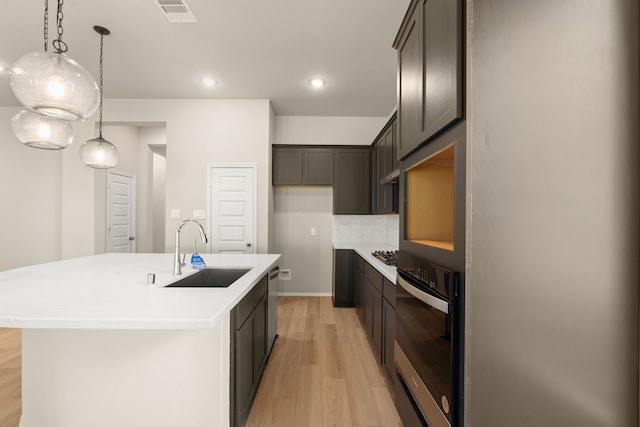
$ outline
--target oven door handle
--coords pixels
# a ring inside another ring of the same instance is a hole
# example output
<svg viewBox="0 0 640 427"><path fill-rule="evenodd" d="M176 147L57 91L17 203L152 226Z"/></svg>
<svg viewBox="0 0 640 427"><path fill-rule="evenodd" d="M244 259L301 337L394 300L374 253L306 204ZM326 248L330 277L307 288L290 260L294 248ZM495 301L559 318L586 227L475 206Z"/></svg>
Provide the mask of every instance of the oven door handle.
<svg viewBox="0 0 640 427"><path fill-rule="evenodd" d="M420 290L413 286L404 279L397 274L397 283L407 292L424 303L446 314L450 313L449 312L449 306L448 302L440 299Z"/></svg>

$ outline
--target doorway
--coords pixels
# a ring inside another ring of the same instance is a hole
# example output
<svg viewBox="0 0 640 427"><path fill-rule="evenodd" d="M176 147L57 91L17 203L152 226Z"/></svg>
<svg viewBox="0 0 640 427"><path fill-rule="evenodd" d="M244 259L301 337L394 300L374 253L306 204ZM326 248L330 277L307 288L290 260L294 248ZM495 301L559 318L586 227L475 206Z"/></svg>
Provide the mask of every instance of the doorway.
<svg viewBox="0 0 640 427"><path fill-rule="evenodd" d="M208 176L209 200L207 204L207 217L211 219L209 224L210 236L210 245L209 249L211 253L256 253L257 239L257 197L256 193L257 183L257 164L210 164Z"/></svg>
<svg viewBox="0 0 640 427"><path fill-rule="evenodd" d="M136 196L135 198L136 179L135 175L123 172L107 170L106 233L106 246L105 251L108 253L136 253L135 229Z"/></svg>

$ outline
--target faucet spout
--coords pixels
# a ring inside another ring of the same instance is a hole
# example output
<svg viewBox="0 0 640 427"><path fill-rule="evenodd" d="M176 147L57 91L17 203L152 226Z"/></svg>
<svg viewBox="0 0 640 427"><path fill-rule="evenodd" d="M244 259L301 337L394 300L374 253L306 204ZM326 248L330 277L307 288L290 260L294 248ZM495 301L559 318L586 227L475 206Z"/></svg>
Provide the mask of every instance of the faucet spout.
<svg viewBox="0 0 640 427"><path fill-rule="evenodd" d="M180 261L180 232L183 226L188 223L194 223L199 227L200 237L203 244L208 244L208 239L204 228L197 220L188 219L180 222L176 228L175 235L175 246L173 272L174 276L182 275L181 267L185 265Z"/></svg>

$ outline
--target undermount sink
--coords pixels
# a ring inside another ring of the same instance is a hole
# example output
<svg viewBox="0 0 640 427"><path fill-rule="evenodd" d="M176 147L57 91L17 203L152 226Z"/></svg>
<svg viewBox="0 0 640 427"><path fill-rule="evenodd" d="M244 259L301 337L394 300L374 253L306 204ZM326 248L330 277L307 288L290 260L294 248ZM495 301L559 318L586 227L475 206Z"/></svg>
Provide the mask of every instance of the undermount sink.
<svg viewBox="0 0 640 427"><path fill-rule="evenodd" d="M181 279L164 287L208 287L221 288L228 287L252 269L250 268L205 268L205 269Z"/></svg>

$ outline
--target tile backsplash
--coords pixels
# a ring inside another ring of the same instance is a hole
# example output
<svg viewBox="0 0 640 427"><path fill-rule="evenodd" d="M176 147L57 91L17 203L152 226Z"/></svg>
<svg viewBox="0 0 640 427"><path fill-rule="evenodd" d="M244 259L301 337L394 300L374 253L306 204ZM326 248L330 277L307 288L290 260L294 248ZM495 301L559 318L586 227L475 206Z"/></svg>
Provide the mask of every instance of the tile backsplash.
<svg viewBox="0 0 640 427"><path fill-rule="evenodd" d="M399 219L398 215L333 215L333 222L332 239L334 243L341 242L356 242L367 243L384 242L397 248L399 244Z"/></svg>

